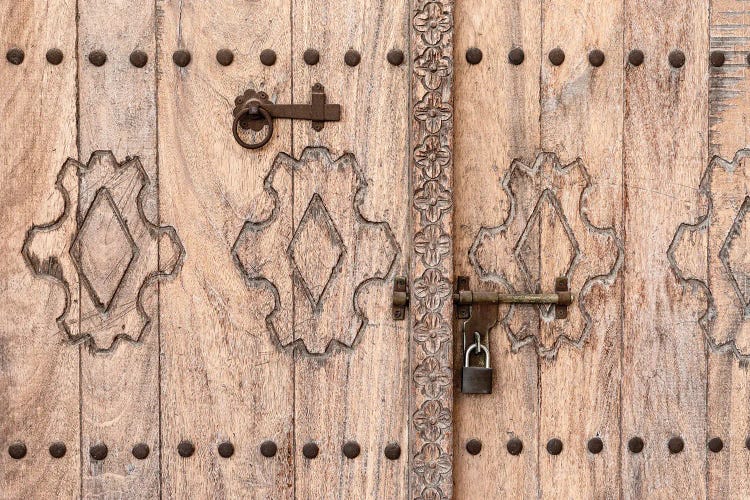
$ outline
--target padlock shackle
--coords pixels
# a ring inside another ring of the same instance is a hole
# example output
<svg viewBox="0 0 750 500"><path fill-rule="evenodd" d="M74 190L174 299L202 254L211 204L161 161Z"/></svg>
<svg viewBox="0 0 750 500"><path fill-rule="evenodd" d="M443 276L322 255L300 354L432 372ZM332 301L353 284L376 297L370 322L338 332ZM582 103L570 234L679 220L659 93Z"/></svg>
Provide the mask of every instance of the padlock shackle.
<svg viewBox="0 0 750 500"><path fill-rule="evenodd" d="M490 361L489 350L485 345L473 343L466 349L464 367L469 367L469 358L472 351L476 351L477 355L484 353L485 359L485 368L490 368Z"/></svg>

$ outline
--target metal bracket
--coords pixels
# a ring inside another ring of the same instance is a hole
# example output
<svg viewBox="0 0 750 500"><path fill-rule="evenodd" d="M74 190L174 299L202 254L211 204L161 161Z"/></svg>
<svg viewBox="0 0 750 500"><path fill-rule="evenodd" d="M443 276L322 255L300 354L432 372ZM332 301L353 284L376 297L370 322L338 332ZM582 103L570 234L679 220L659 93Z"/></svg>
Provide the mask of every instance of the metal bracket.
<svg viewBox="0 0 750 500"><path fill-rule="evenodd" d="M261 147L269 141L273 132L273 120L277 118L304 120L311 120L313 130L318 131L322 130L326 121L339 121L341 117L341 106L337 104L327 104L327 98L323 85L317 83L312 87L311 100L310 104L276 104L271 101L266 93L253 90L247 90L235 99L233 130L234 137L241 146L250 149L256 149ZM246 142L239 136L239 129L260 132L265 126L269 129L259 142L251 143Z"/></svg>
<svg viewBox="0 0 750 500"><path fill-rule="evenodd" d="M406 316L406 312L409 302L409 296L408 285L406 277L399 276L394 279L393 290L392 309L393 319L397 321L403 321Z"/></svg>

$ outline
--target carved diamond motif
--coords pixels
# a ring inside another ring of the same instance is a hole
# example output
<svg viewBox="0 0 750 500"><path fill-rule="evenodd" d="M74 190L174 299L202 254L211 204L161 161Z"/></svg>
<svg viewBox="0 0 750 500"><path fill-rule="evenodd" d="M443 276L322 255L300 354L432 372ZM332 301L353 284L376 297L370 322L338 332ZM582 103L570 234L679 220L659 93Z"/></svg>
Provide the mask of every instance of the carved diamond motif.
<svg viewBox="0 0 750 500"><path fill-rule="evenodd" d="M306 147L298 159L281 152L277 155L264 181L264 190L273 205L266 218L251 216L243 225L232 248L233 257L250 288L261 288L270 292L275 305L266 316L266 326L281 348L289 348L303 355L326 356L335 350L353 348L370 321L360 303L363 292L370 287L383 286L385 281L393 272L400 250L388 223L369 220L362 215L360 208L367 195L367 181L354 156L350 152L334 158L325 147Z"/></svg>
<svg viewBox="0 0 750 500"><path fill-rule="evenodd" d="M313 309L318 310L324 293L334 276L340 272L340 266L345 252L345 248L341 237L319 194L315 193L312 197L287 249L287 253L293 265Z"/></svg>
<svg viewBox="0 0 750 500"><path fill-rule="evenodd" d="M85 344L93 354L112 352L123 343L139 343L153 323L152 318L158 308L157 282L176 276L185 257L184 249L174 227L157 225L150 219L144 201L155 195L150 180L139 159L128 157L120 164L111 151L94 151L86 164L69 158L58 173L55 187L64 201L61 214L51 222L33 225L27 232L21 251L26 262L35 275L56 281L64 292L64 309L57 318L57 325L67 338L68 345Z"/></svg>
<svg viewBox="0 0 750 500"><path fill-rule="evenodd" d="M587 215L587 192L591 186L591 180L583 162L579 159L564 165L554 153L543 152L530 164L515 159L502 179L502 186L509 197L508 215L500 226L481 227L469 252L469 258L480 279L502 290L544 293L550 290L556 276L566 276L575 295L575 301L564 322L555 322L554 307L540 304L536 310L510 305L500 325L507 331L513 353L528 345L534 347L541 358L553 359L564 344L581 349L589 337L596 314L588 310L587 295L595 284L608 286L613 284L623 261L623 245L612 227L601 227L593 225Z"/></svg>
<svg viewBox="0 0 750 500"><path fill-rule="evenodd" d="M750 234L750 220L746 220L745 216L750 208L750 197L746 197L728 233L719 253L719 257L731 278L732 284L740 300L746 308L745 317L750 313L747 309L750 304L750 254L748 246L749 238L741 236Z"/></svg>
<svg viewBox="0 0 750 500"><path fill-rule="evenodd" d="M108 189L102 187L98 191L94 200L85 217L82 225L71 246L70 253L75 266L96 307L102 312L108 310L117 290L138 254L138 248L130 233L128 228Z"/></svg>
<svg viewBox="0 0 750 500"><path fill-rule="evenodd" d="M541 233L541 223L545 220L545 229L552 232L551 237L552 241L568 243L561 245L556 245L555 249L557 257L561 262L568 262L563 275L568 276L575 262L580 256L579 244L557 201L554 196L549 190L545 190L540 197L525 227L514 248L514 255L518 262L530 291L534 293L540 293L542 286L539 265L541 254L541 246L538 240ZM527 261L531 258L531 262Z"/></svg>

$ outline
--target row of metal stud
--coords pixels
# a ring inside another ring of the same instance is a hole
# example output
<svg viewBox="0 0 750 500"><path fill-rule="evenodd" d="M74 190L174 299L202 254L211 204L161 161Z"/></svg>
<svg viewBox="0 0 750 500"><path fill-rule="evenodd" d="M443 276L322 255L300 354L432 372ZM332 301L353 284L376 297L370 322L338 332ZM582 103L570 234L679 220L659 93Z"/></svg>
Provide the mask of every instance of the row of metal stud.
<svg viewBox="0 0 750 500"><path fill-rule="evenodd" d="M174 52L172 56L174 64L180 67L186 67L192 61L192 54L187 50L181 49ZM15 65L21 65L25 58L25 52L19 48L12 48L5 53L7 61ZM130 55L129 59L132 65L139 68L144 67L148 61L148 56L143 50L134 50ZM230 66L234 60L234 53L228 49L219 49L216 54L216 61L223 66ZM107 54L100 50L94 50L87 55L90 63L97 67L102 66L107 62ZM386 59L391 65L400 66L404 61L404 52L399 49L392 49L387 54ZM344 55L344 63L351 67L357 66L361 61L361 53L350 48ZM276 52L271 49L264 49L259 56L261 63L267 66L272 66L276 63L277 57ZM57 48L47 50L45 58L50 64L57 65L61 63L64 57L62 51ZM316 65L320 60L320 53L315 49L307 49L303 55L303 59L307 65Z"/></svg>
<svg viewBox="0 0 750 500"><path fill-rule="evenodd" d="M682 452L685 446L684 440L680 436L676 436L669 439L667 443L667 447L670 453L675 454ZM559 455L563 449L563 442L558 438L552 438L547 442L546 447L547 452L551 455ZM628 442L628 450L632 453L637 454L642 452L645 446L644 440L639 437L632 437ZM523 449L523 442L518 438L511 438L506 445L507 451L512 455L519 455ZM603 450L604 444L602 439L598 437L593 437L587 443L587 448L590 453L597 454ZM480 453L482 449L482 441L475 438L467 441L465 447L468 453L472 455L476 455ZM710 451L716 453L720 452L724 447L723 440L718 437L714 437L707 442L707 446ZM745 447L750 449L750 436L745 440Z"/></svg>
<svg viewBox="0 0 750 500"><path fill-rule="evenodd" d="M100 461L106 459L109 449L105 443L96 443L89 448L89 454L92 459ZM8 452L12 459L20 460L27 456L28 450L26 445L21 442L15 442L8 447ZM361 446L355 441L346 441L341 448L343 455L350 459L356 458L361 452ZM191 441L183 440L177 445L177 451L180 456L186 458L190 457L196 452L196 447ZM260 444L259 451L265 457L270 458L275 456L278 450L277 444L273 441L268 440ZM320 448L316 442L308 442L302 448L302 455L308 459L314 459L320 454ZM142 460L147 458L150 452L150 447L145 443L138 443L130 450L136 459ZM401 449L397 443L388 443L383 450L385 457L392 460L400 459ZM224 458L229 458L235 453L235 447L230 441L224 441L217 446L217 453ZM49 453L54 458L62 458L67 452L66 445L62 442L54 442L49 447Z"/></svg>
<svg viewBox="0 0 750 500"><path fill-rule="evenodd" d="M669 53L668 58L669 65L675 68L680 68L685 65L686 59L684 52L677 48ZM588 54L588 61L594 67L599 67L603 65L606 59L604 52L598 49L593 49ZM508 52L508 62L514 65L518 65L522 64L525 58L524 51L519 47L515 47ZM476 47L467 49L465 56L468 63L474 65L479 64L483 58L482 50ZM548 54L548 59L552 65L559 66L565 61L565 52L559 47L551 50ZM720 67L724 65L726 58L724 51L712 51L709 56L709 61L712 67ZM644 52L638 49L633 49L628 55L628 62L633 66L640 66L644 61L645 57ZM750 64L750 54L747 54L746 59L747 63Z"/></svg>

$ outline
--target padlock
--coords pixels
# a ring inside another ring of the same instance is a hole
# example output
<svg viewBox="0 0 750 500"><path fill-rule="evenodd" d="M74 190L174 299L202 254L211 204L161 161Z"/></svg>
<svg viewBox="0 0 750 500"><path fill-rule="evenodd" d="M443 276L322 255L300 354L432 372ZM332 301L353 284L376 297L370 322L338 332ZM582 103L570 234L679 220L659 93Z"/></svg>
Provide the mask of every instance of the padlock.
<svg viewBox="0 0 750 500"><path fill-rule="evenodd" d="M470 345L466 351L464 365L462 369L462 379L461 392L467 394L490 394L492 391L492 368L490 368L490 360L488 348L478 342ZM484 354L485 358L485 366L481 367L469 366L469 359L472 351L476 351L477 354Z"/></svg>

